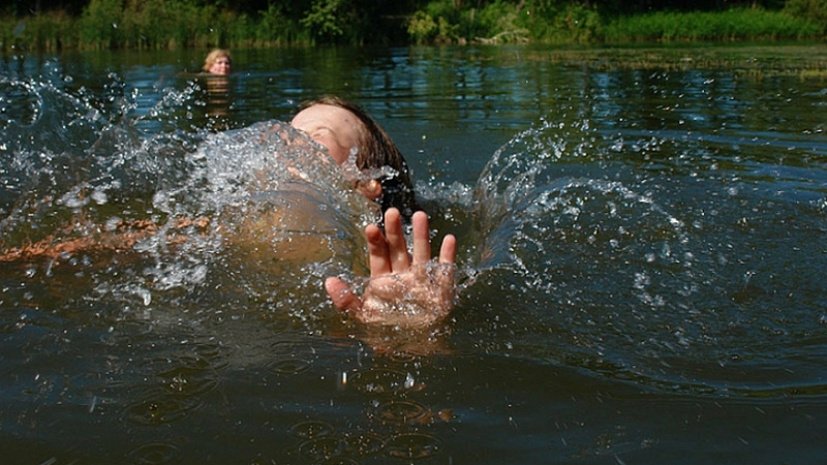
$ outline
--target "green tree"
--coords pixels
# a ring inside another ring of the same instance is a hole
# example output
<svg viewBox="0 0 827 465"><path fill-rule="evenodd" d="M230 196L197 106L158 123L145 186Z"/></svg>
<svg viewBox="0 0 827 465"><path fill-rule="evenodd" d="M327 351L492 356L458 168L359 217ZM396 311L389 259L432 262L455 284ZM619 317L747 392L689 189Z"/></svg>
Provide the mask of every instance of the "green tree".
<svg viewBox="0 0 827 465"><path fill-rule="evenodd" d="M344 30L340 23L344 10L343 5L345 0L317 0L312 3L310 10L301 20L301 24L308 28L313 37L323 42L334 42L340 39L344 34Z"/></svg>

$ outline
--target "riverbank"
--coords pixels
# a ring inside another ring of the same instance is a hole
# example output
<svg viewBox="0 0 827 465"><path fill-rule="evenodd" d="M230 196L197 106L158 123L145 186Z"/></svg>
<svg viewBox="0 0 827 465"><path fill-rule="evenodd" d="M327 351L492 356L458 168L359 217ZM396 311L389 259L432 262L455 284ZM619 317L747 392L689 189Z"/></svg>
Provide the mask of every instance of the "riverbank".
<svg viewBox="0 0 827 465"><path fill-rule="evenodd" d="M269 9L249 14L210 5L198 6L184 0L164 2L129 2L125 5L111 0L92 0L78 16L61 11L51 11L20 17L9 15L0 17L0 51L56 51L67 50L207 48L217 46L236 48L267 48L291 45L396 43L400 44L537 43L560 45L616 45L658 43L817 40L824 39L827 28L822 14L788 7L777 12L761 8L740 8L713 12L693 11L687 12L657 11L638 14L620 15L576 4L544 9L539 1L518 3L492 2L478 8L455 8L452 2L434 1L409 14L387 14L379 12L313 10L299 14L271 4Z"/></svg>

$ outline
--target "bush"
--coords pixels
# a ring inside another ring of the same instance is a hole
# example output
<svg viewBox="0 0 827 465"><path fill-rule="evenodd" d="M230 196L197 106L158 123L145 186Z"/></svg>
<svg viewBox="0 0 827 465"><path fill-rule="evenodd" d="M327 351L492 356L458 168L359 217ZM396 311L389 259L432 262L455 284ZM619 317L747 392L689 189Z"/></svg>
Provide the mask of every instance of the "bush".
<svg viewBox="0 0 827 465"><path fill-rule="evenodd" d="M407 29L409 35L417 44L430 43L450 43L462 40L458 32L459 25L452 22L444 16L439 15L435 16L426 11L416 11L408 22Z"/></svg>
<svg viewBox="0 0 827 465"><path fill-rule="evenodd" d="M439 43L448 43L460 41L462 37L460 30L460 10L455 5L453 0L438 0L429 2L426 8L427 14L434 18L437 25L433 41Z"/></svg>
<svg viewBox="0 0 827 465"><path fill-rule="evenodd" d="M527 0L524 8L520 12L519 23L529 30L531 37L538 41L550 43L587 43L592 41L601 34L603 26L601 16L595 8L577 3L564 3L553 0Z"/></svg>
<svg viewBox="0 0 827 465"><path fill-rule="evenodd" d="M522 42L527 40L528 30L522 27L518 23L518 9L517 5L498 0L487 5L480 11L479 18L479 32L477 37L482 36L487 38L487 42L499 43L506 42Z"/></svg>
<svg viewBox="0 0 827 465"><path fill-rule="evenodd" d="M341 17L342 0L318 0L313 2L310 10L305 17L301 19L301 24L309 30L312 36L324 42L335 41L344 35L344 31L340 24L344 23Z"/></svg>
<svg viewBox="0 0 827 465"><path fill-rule="evenodd" d="M517 6L513 3L502 0L496 0L485 5L482 9L472 8L459 9L452 0L435 0L428 3L423 10L416 11L409 20L407 26L408 35L417 43L433 42L438 43L464 42L470 39L488 42L500 42L524 39L526 31L517 24L518 13Z"/></svg>
<svg viewBox="0 0 827 465"><path fill-rule="evenodd" d="M409 20L407 26L407 32L416 44L422 44L434 41L438 32L438 27L437 23L431 15L424 11L416 11Z"/></svg>

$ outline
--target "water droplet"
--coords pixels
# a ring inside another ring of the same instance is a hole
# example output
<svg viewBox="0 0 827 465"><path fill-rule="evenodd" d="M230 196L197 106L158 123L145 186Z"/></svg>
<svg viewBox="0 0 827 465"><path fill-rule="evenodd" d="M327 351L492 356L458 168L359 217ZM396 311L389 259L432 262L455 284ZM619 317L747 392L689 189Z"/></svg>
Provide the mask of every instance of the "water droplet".
<svg viewBox="0 0 827 465"><path fill-rule="evenodd" d="M420 459L434 456L438 451L440 447L439 441L432 436L422 433L408 433L397 435L389 439L385 445L385 454L391 457L402 459Z"/></svg>
<svg viewBox="0 0 827 465"><path fill-rule="evenodd" d="M333 426L328 423L321 421L305 421L293 425L290 429L291 434L301 438L310 439L332 435L334 431Z"/></svg>

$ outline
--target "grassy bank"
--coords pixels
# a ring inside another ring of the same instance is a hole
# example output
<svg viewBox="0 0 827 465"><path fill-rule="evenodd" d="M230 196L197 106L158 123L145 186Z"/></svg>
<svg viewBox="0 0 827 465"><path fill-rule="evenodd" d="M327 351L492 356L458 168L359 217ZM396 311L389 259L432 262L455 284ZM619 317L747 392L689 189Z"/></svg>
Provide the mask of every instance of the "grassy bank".
<svg viewBox="0 0 827 465"><path fill-rule="evenodd" d="M268 9L251 14L185 0L147 0L143 1L91 0L78 17L55 11L22 17L0 16L0 49L7 51L39 50L44 51L102 49L166 49L221 46L234 48L267 47L329 43L359 44L371 42L446 43L505 43L524 42L558 44L615 44L669 42L791 40L823 38L827 30L827 21L820 5L815 13L805 8L786 8L782 11L769 11L759 8L744 8L715 12L655 12L623 16L574 3L569 4L541 0L476 2L484 6L458 8L453 0L434 0L408 15L382 15L381 11L345 10L345 2L330 2L336 9L312 8L300 11L273 4ZM801 5L803 0L788 0L788 5Z"/></svg>
<svg viewBox="0 0 827 465"><path fill-rule="evenodd" d="M750 8L730 10L716 13L698 12L689 13L657 12L643 15L617 18L609 22L604 29L604 41L608 43L653 42L738 41L803 39L819 37L823 32L821 27L814 22L796 17L783 12L773 12Z"/></svg>

